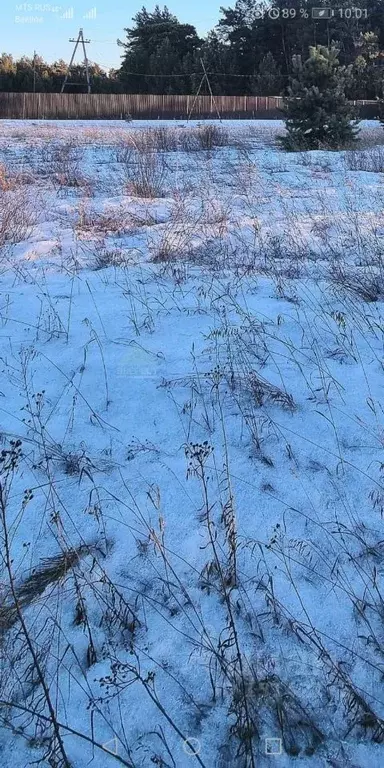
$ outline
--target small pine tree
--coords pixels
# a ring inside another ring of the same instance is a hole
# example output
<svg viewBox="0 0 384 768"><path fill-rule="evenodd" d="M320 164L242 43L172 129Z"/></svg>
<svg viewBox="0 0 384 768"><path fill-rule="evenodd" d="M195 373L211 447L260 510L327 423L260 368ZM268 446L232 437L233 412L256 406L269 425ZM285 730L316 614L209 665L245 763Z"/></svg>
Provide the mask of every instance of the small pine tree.
<svg viewBox="0 0 384 768"><path fill-rule="evenodd" d="M348 104L345 94L348 75L346 68L339 65L337 48L329 49L323 46L310 47L310 58L302 64L300 57L294 57L293 63L294 73L291 79L284 107L286 118L285 122L287 135L280 137L281 144L287 151L294 151L314 149L338 149L356 142L358 130L353 108Z"/></svg>

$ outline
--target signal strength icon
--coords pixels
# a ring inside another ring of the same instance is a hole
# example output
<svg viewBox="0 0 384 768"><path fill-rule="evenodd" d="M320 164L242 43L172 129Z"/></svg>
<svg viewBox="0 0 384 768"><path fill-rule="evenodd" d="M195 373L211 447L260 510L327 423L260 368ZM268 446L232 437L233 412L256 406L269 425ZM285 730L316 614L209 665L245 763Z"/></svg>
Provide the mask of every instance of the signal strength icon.
<svg viewBox="0 0 384 768"><path fill-rule="evenodd" d="M73 7L69 7L60 17L60 19L73 19L74 14L74 10Z"/></svg>
<svg viewBox="0 0 384 768"><path fill-rule="evenodd" d="M97 14L97 10L96 7L93 7L93 8L86 12L83 16L83 18L89 20L96 19Z"/></svg>

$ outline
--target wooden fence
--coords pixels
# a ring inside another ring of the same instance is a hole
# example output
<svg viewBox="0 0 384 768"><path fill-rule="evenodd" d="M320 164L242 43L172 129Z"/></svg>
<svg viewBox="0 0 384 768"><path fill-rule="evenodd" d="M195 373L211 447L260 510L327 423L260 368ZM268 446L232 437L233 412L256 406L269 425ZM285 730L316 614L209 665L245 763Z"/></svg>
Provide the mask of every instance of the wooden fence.
<svg viewBox="0 0 384 768"><path fill-rule="evenodd" d="M282 97L240 96L218 96L214 98L202 95L197 98L190 95L82 94L21 93L0 92L0 119L123 119L130 115L135 119L185 119L192 112L192 118L200 119L217 117L217 109L222 117L235 119L254 118L272 119L281 117ZM371 101L354 102L359 108L360 117L373 118L377 116L377 102Z"/></svg>

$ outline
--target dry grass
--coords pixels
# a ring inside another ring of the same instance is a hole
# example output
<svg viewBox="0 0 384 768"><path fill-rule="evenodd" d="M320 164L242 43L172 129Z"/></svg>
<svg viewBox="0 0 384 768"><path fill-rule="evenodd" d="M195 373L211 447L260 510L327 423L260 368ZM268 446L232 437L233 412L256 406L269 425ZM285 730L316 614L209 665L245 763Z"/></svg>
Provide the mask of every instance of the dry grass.
<svg viewBox="0 0 384 768"><path fill-rule="evenodd" d="M337 197L344 170L380 172L381 148L337 156L338 165L310 154L289 160L277 154L257 154L266 126L246 125L237 141L222 125L140 128L130 125L120 130L43 126L40 154L44 175L26 167L34 189L48 193L33 202L11 155L0 171L0 248L13 282L3 292L1 309L4 385L18 393L13 414L3 401L4 434L0 462L1 726L29 745L28 759L68 768L81 743L85 757L106 765L186 767L194 762L205 768L263 768L271 763L264 738L280 739L287 764L355 766L357 749L370 756L384 738L383 708L379 698L382 675L384 609L379 577L384 555L381 519L384 514L381 387L383 314L382 249L380 189L367 216L365 198L354 202L356 187ZM40 215L46 226L63 225L47 265L27 270L14 246L26 241ZM99 179L87 167L90 150L97 155ZM14 309L19 288L26 294L25 313ZM119 760L102 745L116 737ZM21 126L17 141L27 141L30 128ZM128 193L131 199L116 204L111 198ZM85 164L88 182L76 185ZM202 748L193 754L193 738Z"/></svg>
<svg viewBox="0 0 384 768"><path fill-rule="evenodd" d="M80 559L91 552L92 547L82 546L75 550L70 550L48 558L44 561L19 583L15 584L16 596L19 607L23 610L42 596L48 587L56 585L63 581L71 572L74 567L79 563ZM2 604L0 608L0 638L12 628L18 619L18 610L10 592L3 591L2 598Z"/></svg>
<svg viewBox="0 0 384 768"><path fill-rule="evenodd" d="M353 150L346 152L345 157L346 164L348 169L354 171L364 171L374 173L383 173L384 169L384 146L375 146L371 148L363 150Z"/></svg>
<svg viewBox="0 0 384 768"><path fill-rule="evenodd" d="M15 189L12 185L11 189L2 189L0 192L0 247L6 244L16 244L24 241L29 238L38 219L38 213L36 207L36 202L31 197L28 191L23 188L18 187Z"/></svg>

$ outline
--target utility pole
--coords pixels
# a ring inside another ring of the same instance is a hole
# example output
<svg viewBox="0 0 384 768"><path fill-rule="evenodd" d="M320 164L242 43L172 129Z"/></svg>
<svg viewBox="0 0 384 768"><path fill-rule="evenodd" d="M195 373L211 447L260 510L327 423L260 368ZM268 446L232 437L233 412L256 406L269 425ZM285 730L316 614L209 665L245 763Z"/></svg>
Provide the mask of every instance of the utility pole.
<svg viewBox="0 0 384 768"><path fill-rule="evenodd" d="M61 89L61 93L63 93L68 81L68 80L73 63L74 59L79 43L81 43L83 48L85 68L86 72L87 88L87 93L90 94L91 92L91 86L89 72L89 67L87 54L85 45L91 42L89 39L85 40L83 34L83 30L82 27L79 31L77 39L71 38L68 42L74 42L75 46L72 55L65 78Z"/></svg>
<svg viewBox="0 0 384 768"><path fill-rule="evenodd" d="M213 110L213 105L215 106L216 112L221 123L222 119L212 90L211 85L207 71L204 63L202 58L200 58L200 62L202 67L203 72L203 76L200 83L187 119L190 121L193 110L201 91L204 82L207 83L211 99L211 113Z"/></svg>
<svg viewBox="0 0 384 768"><path fill-rule="evenodd" d="M206 81L207 82L211 98L211 112L212 110L212 104L214 104L220 122L222 122L220 113L215 99L213 93L211 86L211 85L205 65L202 58L200 58L200 60L204 73Z"/></svg>

